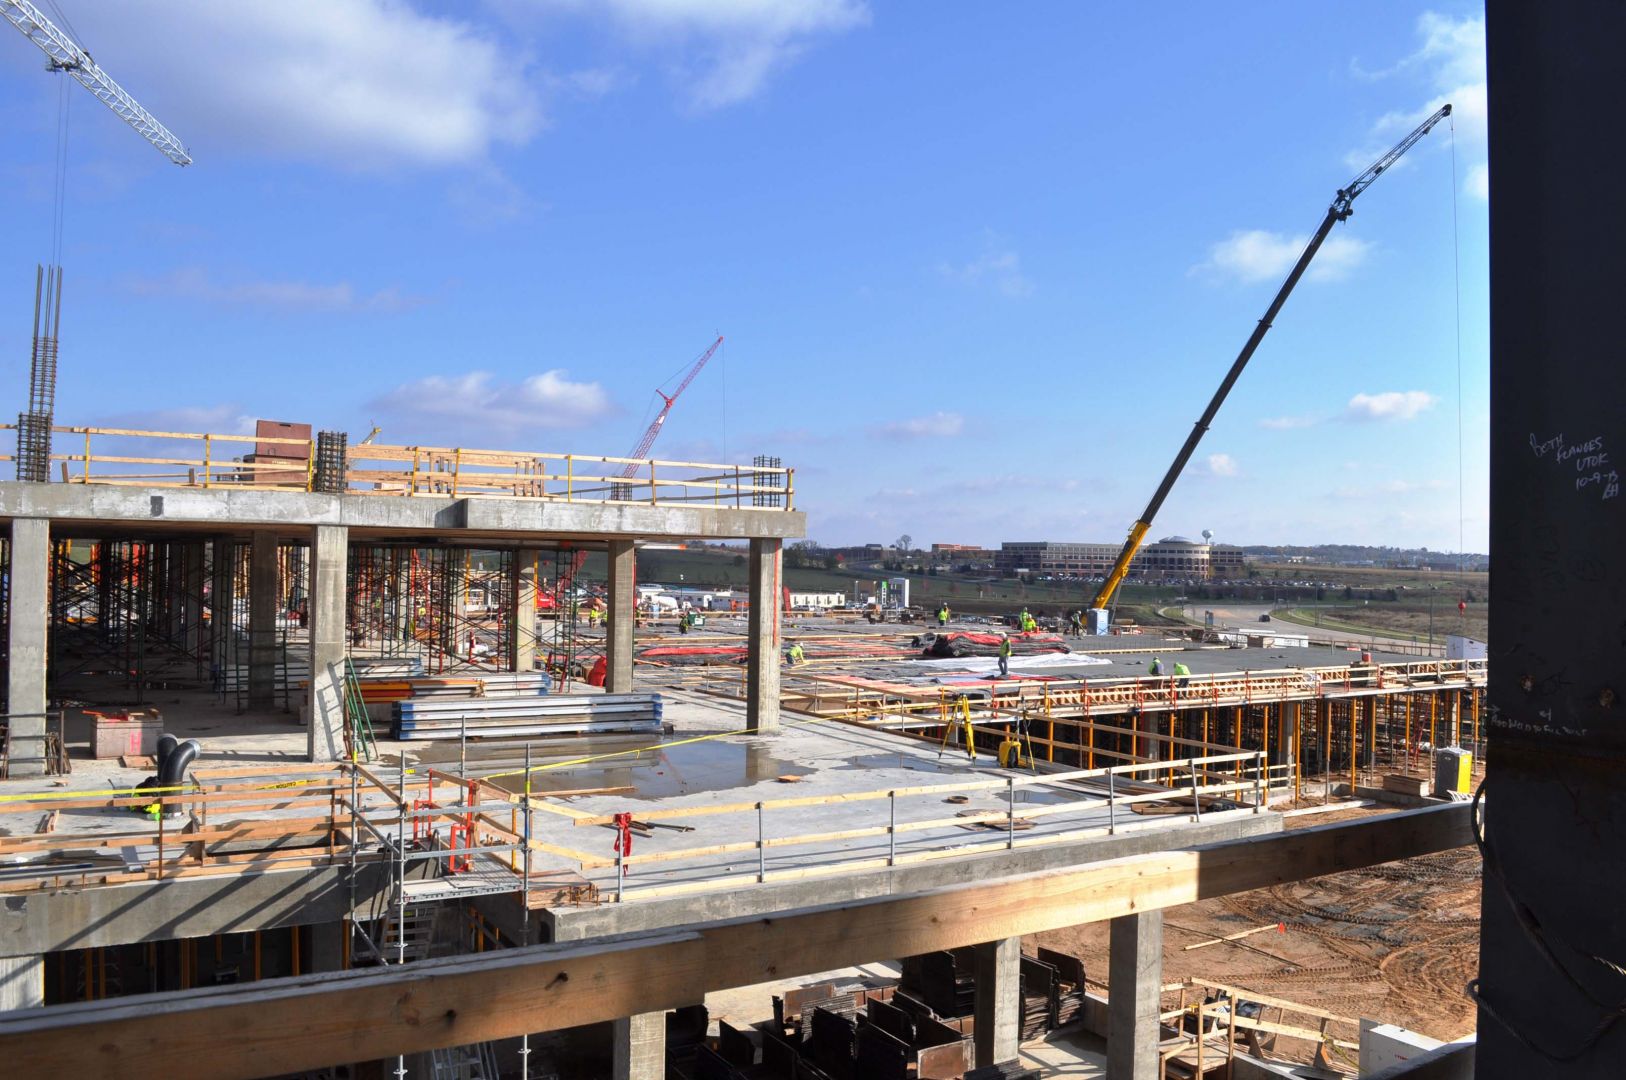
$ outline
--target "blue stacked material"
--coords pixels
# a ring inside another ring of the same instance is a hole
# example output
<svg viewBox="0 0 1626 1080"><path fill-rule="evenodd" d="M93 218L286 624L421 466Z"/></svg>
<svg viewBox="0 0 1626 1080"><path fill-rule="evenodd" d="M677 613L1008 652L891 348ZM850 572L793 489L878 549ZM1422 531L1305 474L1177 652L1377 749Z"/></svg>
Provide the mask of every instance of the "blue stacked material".
<svg viewBox="0 0 1626 1080"><path fill-rule="evenodd" d="M538 737L591 734L661 734L663 709L660 694L594 694L590 695L546 695L518 697L401 700L392 705L392 737L403 740L457 739L461 737Z"/></svg>

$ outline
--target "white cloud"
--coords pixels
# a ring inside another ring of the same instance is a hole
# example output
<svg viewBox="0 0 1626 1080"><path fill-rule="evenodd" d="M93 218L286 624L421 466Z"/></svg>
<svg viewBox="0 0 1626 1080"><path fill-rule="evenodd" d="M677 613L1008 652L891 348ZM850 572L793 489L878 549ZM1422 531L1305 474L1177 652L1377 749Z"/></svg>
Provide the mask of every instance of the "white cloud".
<svg viewBox="0 0 1626 1080"><path fill-rule="evenodd" d="M131 0L118 4L79 5L75 14L87 46L205 162L226 145L346 168L379 168L400 164L461 165L484 160L495 143L524 143L542 127L542 115L525 73L526 57L512 45L462 19L421 13L402 0L284 0L278 3L221 3L216 0Z"/></svg>
<svg viewBox="0 0 1626 1080"><path fill-rule="evenodd" d="M1192 272L1251 283L1283 279L1300 256L1310 238L1304 234L1290 236L1264 230L1236 230L1227 239L1213 245L1206 261L1194 267ZM1327 237L1305 276L1308 281L1340 281L1364 261L1372 247L1371 243L1349 235L1339 234Z"/></svg>
<svg viewBox="0 0 1626 1080"><path fill-rule="evenodd" d="M964 416L953 412L939 411L930 415L889 422L872 429L875 434L884 438L904 440L937 437L951 437L960 435L964 429Z"/></svg>
<svg viewBox="0 0 1626 1080"><path fill-rule="evenodd" d="M1021 297L1033 293L1033 283L1022 273L1019 254L1009 249L995 250L991 249L981 256L963 264L939 263L937 269L944 278L970 285L986 284L1008 297Z"/></svg>
<svg viewBox="0 0 1626 1080"><path fill-rule="evenodd" d="M255 417L245 413L239 404L232 403L210 406L180 406L166 409L137 411L115 414L99 418L100 426L139 430L202 434L250 434L254 431ZM184 454L172 453L168 456L185 456ZM122 454L127 451L119 450L110 452ZM180 444L171 444L170 451Z"/></svg>
<svg viewBox="0 0 1626 1080"><path fill-rule="evenodd" d="M387 313L411 310L428 302L425 298L409 295L392 286L369 293L360 292L348 282L326 284L298 281L248 281L223 284L199 268L186 268L158 278L133 278L124 283L125 288L136 295L177 297L233 306L249 306L291 311L343 313Z"/></svg>
<svg viewBox="0 0 1626 1080"><path fill-rule="evenodd" d="M721 108L747 100L761 92L773 76L791 64L816 40L869 24L870 12L864 0L543 0L545 6L607 18L621 35L637 47L665 55L690 107L703 110Z"/></svg>
<svg viewBox="0 0 1626 1080"><path fill-rule="evenodd" d="M1283 416L1285 417L1263 418L1258 422L1260 427L1269 430L1290 430L1310 427L1317 423L1316 418L1309 416Z"/></svg>
<svg viewBox="0 0 1626 1080"><path fill-rule="evenodd" d="M1342 501L1365 498L1401 496L1425 492L1437 492L1446 490L1446 485L1441 481L1431 480L1390 479L1369 484L1341 486L1333 491L1333 497Z"/></svg>
<svg viewBox="0 0 1626 1080"><path fill-rule="evenodd" d="M420 420L452 426L470 433L484 430L510 432L541 428L573 429L587 426L613 413L615 408L599 383L569 381L567 370L552 369L514 383L495 382L491 373L479 371L453 376L432 375L397 387L373 402L377 408Z"/></svg>
<svg viewBox="0 0 1626 1080"><path fill-rule="evenodd" d="M1207 467L1210 475L1218 477L1236 477L1239 473L1238 463L1230 455L1223 453L1216 453L1207 456Z"/></svg>
<svg viewBox="0 0 1626 1080"><path fill-rule="evenodd" d="M1345 414L1347 418L1360 421L1410 421L1437 403L1436 396L1424 391L1392 391L1373 394L1358 393L1350 399Z"/></svg>
<svg viewBox="0 0 1626 1080"><path fill-rule="evenodd" d="M1452 123L1464 153L1474 158L1484 158L1487 135L1487 98L1485 60L1485 25L1483 16L1467 16L1460 19L1427 11L1417 19L1416 33L1421 42L1416 50L1386 70L1372 74L1368 78L1416 77L1427 87L1430 96L1419 106L1389 111L1372 126L1368 146L1348 156L1352 167L1364 168L1399 138L1448 101L1453 105ZM1482 159L1469 165L1463 188L1469 195L1489 196Z"/></svg>
<svg viewBox="0 0 1626 1080"><path fill-rule="evenodd" d="M1489 178L1488 163L1481 162L1471 166L1467 172L1464 184L1464 189L1467 194L1483 201L1488 201L1489 195Z"/></svg>

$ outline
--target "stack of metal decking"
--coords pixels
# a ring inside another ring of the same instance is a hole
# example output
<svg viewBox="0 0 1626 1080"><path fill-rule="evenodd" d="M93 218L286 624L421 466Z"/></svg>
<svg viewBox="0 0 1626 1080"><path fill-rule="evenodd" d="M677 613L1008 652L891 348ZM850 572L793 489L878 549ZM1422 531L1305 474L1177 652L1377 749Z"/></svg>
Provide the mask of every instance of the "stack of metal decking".
<svg viewBox="0 0 1626 1080"><path fill-rule="evenodd" d="M662 730L662 702L659 693L630 694L538 695L443 698L415 698L398 701L392 706L392 737L402 740L446 740L462 738L524 737L528 738L592 734L659 734Z"/></svg>

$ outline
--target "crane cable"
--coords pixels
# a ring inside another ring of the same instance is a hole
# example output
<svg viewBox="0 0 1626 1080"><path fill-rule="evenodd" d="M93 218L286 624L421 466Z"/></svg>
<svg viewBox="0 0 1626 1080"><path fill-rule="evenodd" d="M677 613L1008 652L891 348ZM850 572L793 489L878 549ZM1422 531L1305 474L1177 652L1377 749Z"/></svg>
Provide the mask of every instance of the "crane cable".
<svg viewBox="0 0 1626 1080"><path fill-rule="evenodd" d="M65 197L72 96L68 93L68 80L65 73L57 72L62 76L59 80L58 109L53 181L52 185L53 209L51 232L51 262L53 266L60 266L63 233L65 224Z"/></svg>
<svg viewBox="0 0 1626 1080"><path fill-rule="evenodd" d="M1455 308L1457 431L1459 526L1459 570L1466 568L1465 533L1464 439L1462 336L1460 257L1460 237L1458 219L1457 163L1453 114L1449 119L1451 158L1451 182L1453 221L1453 253Z"/></svg>

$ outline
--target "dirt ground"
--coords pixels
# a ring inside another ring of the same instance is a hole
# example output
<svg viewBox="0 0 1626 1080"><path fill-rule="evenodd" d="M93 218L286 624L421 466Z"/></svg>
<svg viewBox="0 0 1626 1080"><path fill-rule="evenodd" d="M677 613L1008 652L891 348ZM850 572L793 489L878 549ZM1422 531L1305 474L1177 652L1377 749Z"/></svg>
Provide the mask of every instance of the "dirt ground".
<svg viewBox="0 0 1626 1080"><path fill-rule="evenodd" d="M1478 966L1480 861L1476 850L1468 848L1178 907L1165 912L1164 985L1196 977L1249 989L1356 1020L1365 1017L1399 1025L1448 1042L1474 1030L1475 1010L1464 990ZM1082 957L1090 983L1104 984L1108 968L1108 924L1101 923L1036 935L1037 943ZM1386 812L1376 808L1358 808L1289 818L1288 827L1310 827ZM1278 1039L1275 1057L1306 1062L1315 1048L1307 1042ZM1235 941L1188 951L1184 946L1272 924L1282 926ZM1355 1042L1359 1028L1335 1023L1331 1034ZM1283 1022L1313 1027L1304 1017L1288 1014ZM1165 1011L1178 1006L1178 995L1167 994Z"/></svg>

